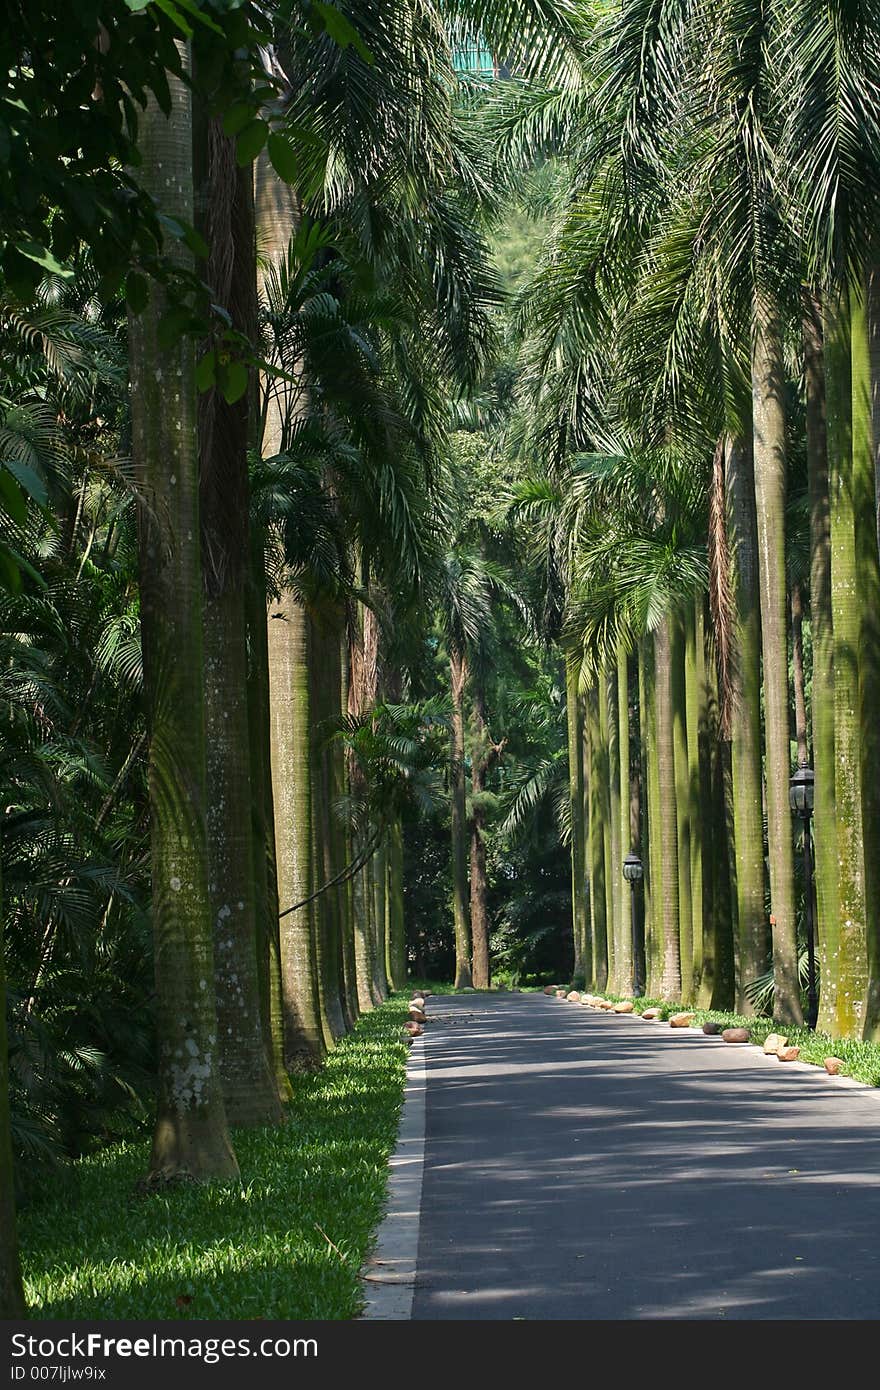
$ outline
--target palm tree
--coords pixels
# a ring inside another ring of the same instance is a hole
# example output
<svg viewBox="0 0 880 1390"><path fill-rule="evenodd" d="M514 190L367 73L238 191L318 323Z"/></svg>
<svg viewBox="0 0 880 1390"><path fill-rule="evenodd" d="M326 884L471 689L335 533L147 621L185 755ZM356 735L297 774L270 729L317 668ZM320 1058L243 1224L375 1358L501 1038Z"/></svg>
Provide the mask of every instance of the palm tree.
<svg viewBox="0 0 880 1390"><path fill-rule="evenodd" d="M197 412L194 351L191 341L181 339L170 349L160 342L159 325L166 306L160 288L152 288L147 307L130 321L133 453L143 491L140 549L141 619L145 688L150 742L149 767L153 901L159 1065L157 1114L150 1165L150 1174L162 1180L183 1174L199 1179L236 1177L238 1169L227 1132L219 1069L206 818L204 679L200 568L197 548L187 540L199 534ZM166 117L153 102L142 121L141 143L145 186L168 212L189 223L193 221L192 129L189 93L180 81L173 83L170 114Z"/></svg>
<svg viewBox="0 0 880 1390"><path fill-rule="evenodd" d="M0 1317L7 1319L25 1317L25 1309L17 1242L12 1149L11 1145L6 1020L6 985L3 940L0 934L0 1016L2 1023L0 1030Z"/></svg>

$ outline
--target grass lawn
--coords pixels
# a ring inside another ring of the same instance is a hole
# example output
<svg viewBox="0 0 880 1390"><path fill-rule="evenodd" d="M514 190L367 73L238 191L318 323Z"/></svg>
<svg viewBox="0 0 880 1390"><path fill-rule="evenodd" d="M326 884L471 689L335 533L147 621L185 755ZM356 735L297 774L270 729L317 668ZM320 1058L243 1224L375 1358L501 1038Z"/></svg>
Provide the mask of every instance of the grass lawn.
<svg viewBox="0 0 880 1390"><path fill-rule="evenodd" d="M750 1030L752 1042L760 1047L769 1033L777 1032L787 1037L789 1045L800 1047L800 1055L798 1060L823 1066L826 1056L840 1057L846 1063L840 1074L873 1086L880 1086L880 1044L866 1041L835 1039L824 1033L803 1027L779 1023L765 1017L748 1017L729 1012L695 1009L689 1006L646 997L633 999L635 1011L640 1014L647 1008L661 1007L664 1019L677 1012L693 1012L695 1027L709 1021L717 1022L724 1027L744 1027ZM617 1002L630 997L605 992L600 997Z"/></svg>
<svg viewBox="0 0 880 1390"><path fill-rule="evenodd" d="M148 1143L118 1146L81 1161L52 1180L43 1196L20 1212L20 1237L30 1317L69 1319L351 1319L362 1309L358 1274L383 1211L389 1155L396 1141L408 1050L401 1033L408 1001L401 995L360 1020L352 1034L342 1040L320 1073L296 1079L287 1122L280 1128L233 1132L242 1175L242 1186L183 1186L158 1195L138 1196L135 1186L146 1170Z"/></svg>

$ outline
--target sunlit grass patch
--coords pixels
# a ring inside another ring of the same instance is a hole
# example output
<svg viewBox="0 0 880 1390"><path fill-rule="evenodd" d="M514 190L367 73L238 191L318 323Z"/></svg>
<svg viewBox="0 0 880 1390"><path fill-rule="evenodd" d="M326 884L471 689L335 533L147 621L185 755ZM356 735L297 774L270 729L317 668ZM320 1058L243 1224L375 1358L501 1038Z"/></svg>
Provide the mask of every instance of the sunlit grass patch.
<svg viewBox="0 0 880 1390"><path fill-rule="evenodd" d="M21 1242L30 1311L33 1317L75 1319L252 1318L308 1320L353 1318L362 1307L358 1273L381 1217L386 1190L388 1157L396 1141L408 1050L401 1033L407 1001L401 996L361 1019L352 1035L342 1040L319 1074L294 1079L294 1095L284 1127L233 1133L242 1175L242 1186L186 1186L146 1196L137 1194L137 1184L147 1168L148 1143L117 1146L84 1160L56 1178L42 1197L21 1211Z"/></svg>

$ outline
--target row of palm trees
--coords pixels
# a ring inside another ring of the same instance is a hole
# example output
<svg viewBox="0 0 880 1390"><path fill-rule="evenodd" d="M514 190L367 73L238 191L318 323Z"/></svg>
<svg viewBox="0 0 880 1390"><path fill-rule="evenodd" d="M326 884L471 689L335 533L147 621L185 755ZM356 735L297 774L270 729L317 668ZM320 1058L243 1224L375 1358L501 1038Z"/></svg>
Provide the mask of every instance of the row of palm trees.
<svg viewBox="0 0 880 1390"><path fill-rule="evenodd" d="M139 619L144 729L121 764L111 792L145 772L148 840L156 1039L156 1110L148 1181L231 1179L239 1172L229 1127L279 1122L294 1071L316 1067L357 1018L405 981L401 815L437 765L437 719L406 702L409 654L432 620L423 596L439 594L460 694L474 591L457 560L446 452L451 399L473 388L490 351L497 288L480 225L494 198L488 158L462 118L449 20L477 23L503 52L522 50L536 72L575 41L568 6L512 2L455 6L448 15L418 4L358 4L308 25L279 14L269 46L262 15L259 75L218 96L200 32L169 47L166 77L144 99L131 178L170 234L156 251L156 216L129 250L127 347L131 407L116 436L132 467L119 466L118 493L137 500L127 604ZM74 583L98 584L127 557L118 540L127 523L91 505L106 486L94 450L85 460L70 545L77 546L83 516L94 519ZM48 495L22 519L19 560L37 584L36 556L67 522L66 479L48 477ZM0 1312L21 1312L5 1112L0 1114L4 1209L0 1247ZM37 955L36 989L61 965L66 939L50 919ZM136 920L116 875L101 925ZM88 393L80 407L94 438L102 427ZM42 930L21 896L20 928ZM53 262L46 292L72 273ZM461 942L463 973L472 954L465 921ZM22 737L42 741L39 717ZM456 786L464 760L453 753ZM102 102L100 83L85 101Z"/></svg>
<svg viewBox="0 0 880 1390"><path fill-rule="evenodd" d="M568 664L575 967L596 983L629 988L629 936L621 858L642 839L648 988L666 997L751 1008L755 983L771 966L777 1016L801 1021L795 839L788 793L794 758L813 757L822 1026L837 1036L875 1036L880 1025L880 899L876 883L880 761L876 744L878 574L876 211L879 179L878 18L871 7L818 0L779 5L739 0L712 6L622 0L602 7L577 80L551 91L500 92L492 119L499 149L523 161L542 151L560 160L560 199L548 252L521 307L527 446L548 468L515 499L565 580L563 638ZM807 688L802 635L808 613ZM637 735L641 762L627 756Z"/></svg>

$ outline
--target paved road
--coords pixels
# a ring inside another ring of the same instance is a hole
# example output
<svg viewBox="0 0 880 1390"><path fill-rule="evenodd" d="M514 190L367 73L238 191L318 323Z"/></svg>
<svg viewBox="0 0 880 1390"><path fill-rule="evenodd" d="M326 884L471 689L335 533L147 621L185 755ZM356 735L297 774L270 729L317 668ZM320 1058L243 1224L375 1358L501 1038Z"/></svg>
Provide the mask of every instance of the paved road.
<svg viewBox="0 0 880 1390"><path fill-rule="evenodd" d="M880 1314L880 1094L840 1086L828 1078L767 1064L750 1050L538 996L439 996L428 1001L426 1146L414 1319L876 1319Z"/></svg>

